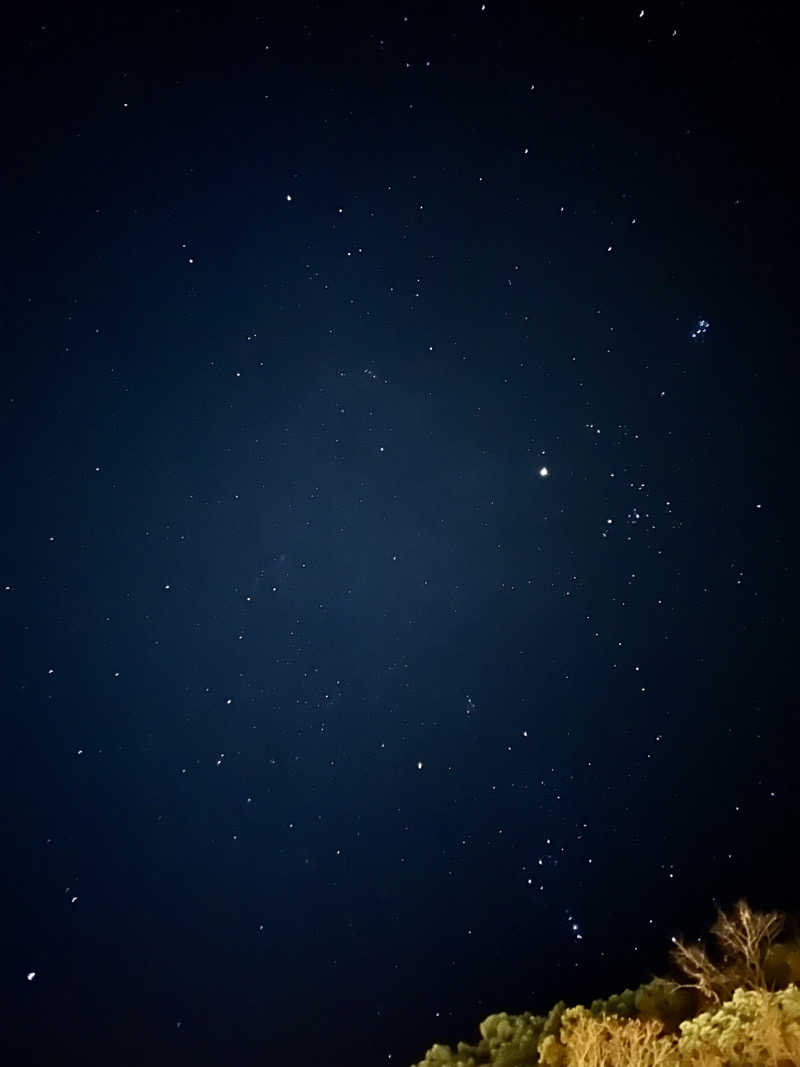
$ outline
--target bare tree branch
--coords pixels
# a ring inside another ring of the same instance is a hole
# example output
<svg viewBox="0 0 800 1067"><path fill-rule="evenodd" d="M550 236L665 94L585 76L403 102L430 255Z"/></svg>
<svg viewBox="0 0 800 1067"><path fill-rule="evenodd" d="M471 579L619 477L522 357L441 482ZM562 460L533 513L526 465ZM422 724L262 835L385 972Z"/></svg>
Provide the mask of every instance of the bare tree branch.
<svg viewBox="0 0 800 1067"><path fill-rule="evenodd" d="M680 939L673 938L674 949L670 953L671 960L691 981L680 988L695 988L708 1003L719 1004L730 997L736 988L767 989L764 967L767 952L784 926L785 916L778 912L762 913L752 911L745 900L739 900L729 916L720 910L711 931L724 958L719 966L711 958L703 945L687 945Z"/></svg>
<svg viewBox="0 0 800 1067"><path fill-rule="evenodd" d="M674 949L670 952L670 957L674 964L690 979L689 983L676 987L697 989L705 1000L717 1004L721 1004L727 991L727 983L719 969L708 956L705 948L700 945L687 945L680 939L673 938Z"/></svg>
<svg viewBox="0 0 800 1067"><path fill-rule="evenodd" d="M730 917L721 912L711 930L726 958L732 958L741 974L743 988L766 989L764 962L768 950L784 926L785 916L778 912L762 913L752 911L744 899L737 901L735 910Z"/></svg>

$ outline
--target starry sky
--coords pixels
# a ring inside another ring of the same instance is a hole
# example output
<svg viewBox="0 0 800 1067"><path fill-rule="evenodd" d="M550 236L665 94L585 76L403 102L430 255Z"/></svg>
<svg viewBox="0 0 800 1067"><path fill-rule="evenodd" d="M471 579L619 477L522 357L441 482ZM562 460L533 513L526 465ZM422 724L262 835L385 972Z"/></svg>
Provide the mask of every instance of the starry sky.
<svg viewBox="0 0 800 1067"><path fill-rule="evenodd" d="M307 4L254 8L22 10L4 28L2 499L4 914L2 973L9 1064L408 1066L436 1041L474 1040L482 1017L604 997L665 970L671 934L703 935L720 907L743 895L756 907L798 910L794 538L797 226L791 135L793 53L780 5L636 4Z"/></svg>

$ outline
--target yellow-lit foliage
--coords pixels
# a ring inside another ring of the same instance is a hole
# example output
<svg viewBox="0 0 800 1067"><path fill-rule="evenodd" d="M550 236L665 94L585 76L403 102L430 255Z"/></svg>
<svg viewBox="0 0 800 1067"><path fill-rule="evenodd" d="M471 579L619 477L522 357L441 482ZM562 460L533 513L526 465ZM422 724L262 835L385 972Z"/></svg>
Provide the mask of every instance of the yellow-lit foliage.
<svg viewBox="0 0 800 1067"><path fill-rule="evenodd" d="M503 1012L490 1015L480 1025L481 1040L475 1046L460 1041L455 1051L442 1044L433 1045L418 1067L477 1067L484 1064L490 1064L494 1067L527 1067L537 1063L538 1049L546 1018L528 1013L513 1015Z"/></svg>
<svg viewBox="0 0 800 1067"><path fill-rule="evenodd" d="M680 1024L680 1034L665 1034L659 1020L595 1015L582 1006L566 1009L560 1016L560 1034L542 1035L542 1017L498 1013L487 1018L481 1025L482 1040L476 1047L460 1043L456 1052L444 1045L434 1045L418 1067L603 1067L800 1067L800 990L794 985L780 991L736 989L731 1000Z"/></svg>
<svg viewBox="0 0 800 1067"><path fill-rule="evenodd" d="M483 1040L481 1044L489 1054L489 1062L495 1067L526 1067L537 1062L538 1046L545 1020L541 1017L525 1013L521 1015L509 1015L505 1013L499 1013L488 1017L481 1025L480 1029Z"/></svg>
<svg viewBox="0 0 800 1067"><path fill-rule="evenodd" d="M745 900L740 900L729 916L719 910L717 919L711 928L722 963L715 962L703 944L686 944L681 938L673 938L672 962L689 978L688 987L697 990L706 1006L721 1003L729 998L735 989L764 989L768 987L765 972L768 955L785 922L785 916L777 912L765 913L753 912Z"/></svg>
<svg viewBox="0 0 800 1067"><path fill-rule="evenodd" d="M435 1044L417 1067L800 1067L800 942L775 943L785 917L777 913L757 913L741 900L729 916L720 912L712 931L719 946L713 959L704 947L675 940L673 959L690 980L687 985L660 976L639 987L584 1006L568 1008L562 1000L546 1015L495 1013L480 1023L480 1041L475 1045L459 1042L456 1049Z"/></svg>
<svg viewBox="0 0 800 1067"><path fill-rule="evenodd" d="M717 1059L727 1067L800 1067L800 990L794 985L778 992L737 989L730 1000L714 1011L707 1012L680 1024L681 1036L677 1044L680 1065L705 1064Z"/></svg>
<svg viewBox="0 0 800 1067"><path fill-rule="evenodd" d="M621 994L614 994L606 999L597 999L592 1002L589 1009L592 1015L603 1016L613 1015L622 1018L633 1017L636 1013L636 991L626 988Z"/></svg>
<svg viewBox="0 0 800 1067"><path fill-rule="evenodd" d="M625 1019L614 1016L597 1017L580 1006L566 1011L562 1019L561 1042L566 1051L564 1067L672 1067L677 1063L673 1038L661 1037L662 1025L656 1020Z"/></svg>

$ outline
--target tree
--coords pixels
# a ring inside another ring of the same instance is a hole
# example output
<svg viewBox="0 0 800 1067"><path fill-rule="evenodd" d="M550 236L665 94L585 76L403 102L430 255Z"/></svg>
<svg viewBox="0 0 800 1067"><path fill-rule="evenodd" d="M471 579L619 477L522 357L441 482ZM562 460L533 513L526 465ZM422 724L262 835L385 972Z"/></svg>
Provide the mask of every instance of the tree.
<svg viewBox="0 0 800 1067"><path fill-rule="evenodd" d="M728 999L736 988L751 990L767 988L764 966L768 951L784 926L785 916L777 912L761 913L752 911L745 900L739 900L729 916L720 911L711 931L717 942L721 958L721 964L714 963L703 945L686 945L681 938L673 938L674 949L670 953L671 961L691 980L681 988L696 988L707 1003L719 1004Z"/></svg>

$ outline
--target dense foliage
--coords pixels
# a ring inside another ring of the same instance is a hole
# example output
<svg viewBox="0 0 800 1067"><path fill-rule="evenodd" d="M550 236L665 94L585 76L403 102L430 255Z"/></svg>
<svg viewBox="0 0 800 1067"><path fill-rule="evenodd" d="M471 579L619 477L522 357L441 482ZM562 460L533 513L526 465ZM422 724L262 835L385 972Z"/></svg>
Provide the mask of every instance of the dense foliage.
<svg viewBox="0 0 800 1067"><path fill-rule="evenodd" d="M711 948L674 939L670 958L681 977L655 977L635 990L627 989L606 999L569 1008L562 1000L546 1015L493 1013L480 1024L480 1039L475 1045L460 1041L455 1049L436 1043L417 1067L714 1067L800 1067L800 940L777 940L786 922L782 914L753 912L743 899L728 915L720 911L711 931L716 944Z"/></svg>

